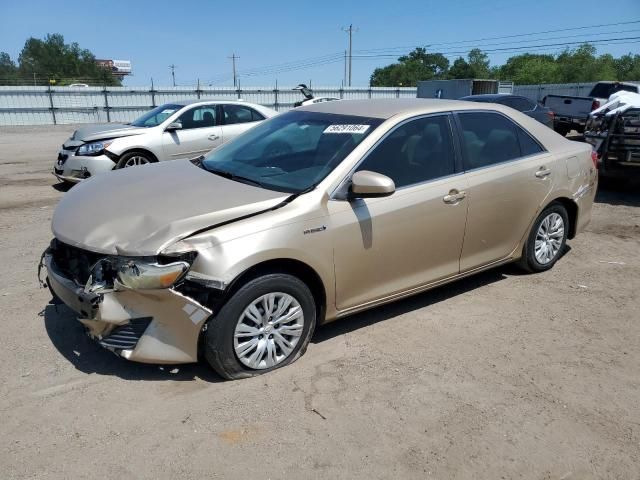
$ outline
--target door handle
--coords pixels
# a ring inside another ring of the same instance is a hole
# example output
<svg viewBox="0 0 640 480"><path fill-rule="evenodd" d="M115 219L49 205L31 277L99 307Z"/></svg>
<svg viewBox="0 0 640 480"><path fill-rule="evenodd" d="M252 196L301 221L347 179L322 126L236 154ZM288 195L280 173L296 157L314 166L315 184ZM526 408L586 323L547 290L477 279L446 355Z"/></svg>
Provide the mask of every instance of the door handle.
<svg viewBox="0 0 640 480"><path fill-rule="evenodd" d="M537 171L535 172L535 176L538 178L544 178L550 175L551 174L551 170L546 168L547 167L542 167Z"/></svg>
<svg viewBox="0 0 640 480"><path fill-rule="evenodd" d="M454 204L457 203L465 198L466 198L466 192L464 191L458 191L454 189L455 190L452 190L446 195L443 198L444 203L450 204Z"/></svg>
<svg viewBox="0 0 640 480"><path fill-rule="evenodd" d="M207 137L207 138L212 141L218 140L219 138L219 136L214 134L212 134Z"/></svg>

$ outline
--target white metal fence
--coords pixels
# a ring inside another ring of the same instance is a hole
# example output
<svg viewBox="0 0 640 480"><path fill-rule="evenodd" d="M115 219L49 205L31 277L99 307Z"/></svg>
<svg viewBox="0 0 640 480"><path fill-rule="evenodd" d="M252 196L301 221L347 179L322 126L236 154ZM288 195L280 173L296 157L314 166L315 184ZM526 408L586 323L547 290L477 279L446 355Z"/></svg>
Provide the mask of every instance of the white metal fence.
<svg viewBox="0 0 640 480"><path fill-rule="evenodd" d="M264 105L279 111L287 110L293 107L294 103L303 99L301 93L289 87L255 87L236 89L232 87L163 87L159 88L137 87L60 87L0 86L0 125L29 125L114 122L130 122L149 109L162 104L185 99L239 99ZM416 97L416 88L398 88L376 87L369 88L347 87L314 87L313 91L315 96L326 96L349 99Z"/></svg>
<svg viewBox="0 0 640 480"><path fill-rule="evenodd" d="M279 111L284 111L293 107L294 103L302 99L302 95L290 87L255 87L236 89L232 87L161 87L157 88L139 87L62 87L0 86L0 125L27 125L116 122L130 122L149 109L161 104L184 99L240 99L264 105ZM405 87L398 88L388 87L313 87L315 96L327 96L348 99L387 98L416 98L417 88ZM536 102L551 94L587 96L596 82L583 83L524 85L514 85L513 94L525 96Z"/></svg>

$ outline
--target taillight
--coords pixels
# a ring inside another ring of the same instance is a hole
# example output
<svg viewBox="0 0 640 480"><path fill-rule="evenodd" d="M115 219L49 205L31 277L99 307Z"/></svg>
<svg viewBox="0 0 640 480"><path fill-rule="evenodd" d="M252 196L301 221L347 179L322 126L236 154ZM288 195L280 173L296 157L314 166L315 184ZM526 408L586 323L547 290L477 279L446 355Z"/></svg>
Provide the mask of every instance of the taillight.
<svg viewBox="0 0 640 480"><path fill-rule="evenodd" d="M548 111L547 114L550 118L552 120L554 120L555 117L555 113L552 111Z"/></svg>
<svg viewBox="0 0 640 480"><path fill-rule="evenodd" d="M599 167L598 166L599 155L595 149L592 149L591 156L591 158L593 162L595 168Z"/></svg>
<svg viewBox="0 0 640 480"><path fill-rule="evenodd" d="M600 107L600 103L599 101L594 99L592 103L591 110L592 111Z"/></svg>

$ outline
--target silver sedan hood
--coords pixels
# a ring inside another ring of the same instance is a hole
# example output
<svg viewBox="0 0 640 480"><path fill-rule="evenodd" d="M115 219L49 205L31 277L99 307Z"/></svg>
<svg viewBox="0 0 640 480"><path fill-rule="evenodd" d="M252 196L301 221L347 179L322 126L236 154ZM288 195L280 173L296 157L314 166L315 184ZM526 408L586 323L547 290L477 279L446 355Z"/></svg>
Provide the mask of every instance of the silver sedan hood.
<svg viewBox="0 0 640 480"><path fill-rule="evenodd" d="M168 246L198 230L274 207L287 198L288 194L265 189L229 180L209 172L187 161L177 160L124 169L99 175L82 182L65 194L55 210L52 221L52 230L55 237L65 243L98 253L140 256L155 255Z"/></svg>
<svg viewBox="0 0 640 480"><path fill-rule="evenodd" d="M114 138L142 134L148 131L148 128L139 127L123 124L98 124L94 125L90 125L78 128L65 144L78 146L81 142L86 142L110 138Z"/></svg>

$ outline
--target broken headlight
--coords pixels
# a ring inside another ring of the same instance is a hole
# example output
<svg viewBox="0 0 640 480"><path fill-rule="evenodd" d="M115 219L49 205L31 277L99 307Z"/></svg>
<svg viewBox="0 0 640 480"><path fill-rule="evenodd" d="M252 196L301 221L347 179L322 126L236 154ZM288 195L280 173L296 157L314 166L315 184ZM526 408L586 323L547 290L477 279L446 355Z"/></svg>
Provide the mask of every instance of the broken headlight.
<svg viewBox="0 0 640 480"><path fill-rule="evenodd" d="M133 289L161 289L168 288L172 286L183 277L190 267L189 263L182 261L178 261L166 264L161 264L130 259L120 264L117 271L117 279L119 283L128 288Z"/></svg>

